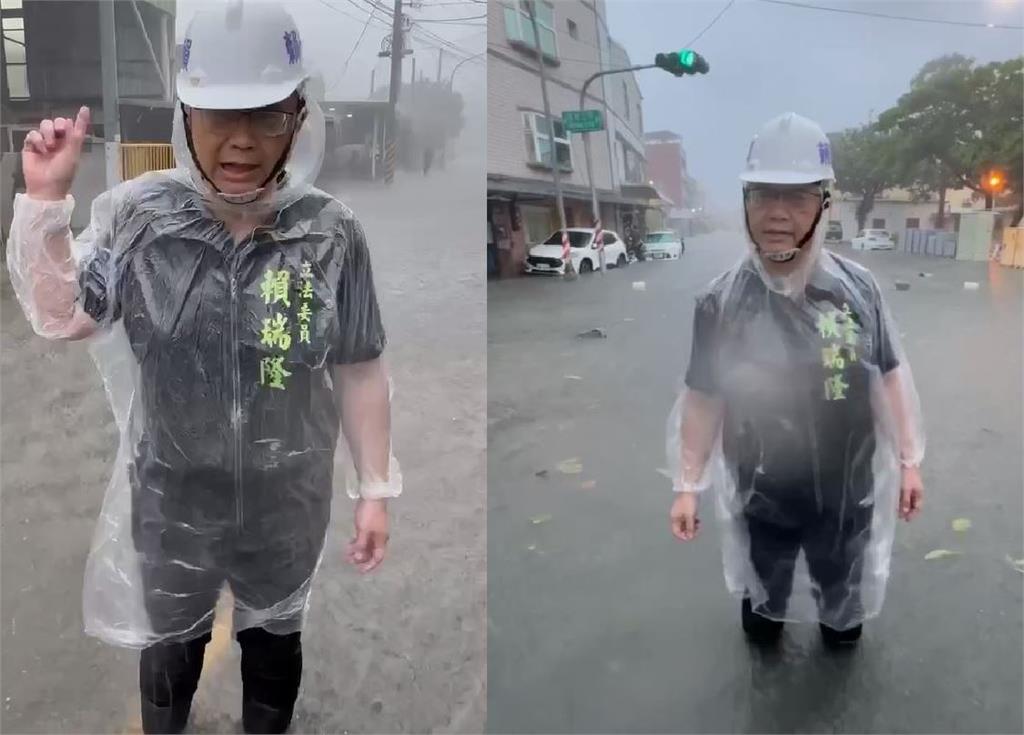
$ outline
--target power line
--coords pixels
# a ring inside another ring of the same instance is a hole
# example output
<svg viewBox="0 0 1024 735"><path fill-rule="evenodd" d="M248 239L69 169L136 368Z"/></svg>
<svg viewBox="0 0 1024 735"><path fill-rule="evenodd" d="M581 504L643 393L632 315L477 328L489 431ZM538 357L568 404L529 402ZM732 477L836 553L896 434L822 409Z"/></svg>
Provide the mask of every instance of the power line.
<svg viewBox="0 0 1024 735"><path fill-rule="evenodd" d="M433 39L414 36L425 45L432 48L441 48L438 43L444 44L445 50L465 56L471 56L473 52L467 50L435 34L430 33L428 29L423 29L423 33L429 33ZM366 0L371 9L365 22L373 21L380 27L388 31L392 30L391 24L373 16L374 9L386 12L381 6ZM358 18L324 0L317 0L323 5L336 12L356 21L364 22L364 18ZM365 9L355 4L353 0L346 0L363 13L368 13ZM389 16L393 18L393 13L388 12Z"/></svg>
<svg viewBox="0 0 1024 735"><path fill-rule="evenodd" d="M478 20L487 18L486 13L481 15L456 18L430 19L414 19L418 22L456 22L463 21Z"/></svg>
<svg viewBox="0 0 1024 735"><path fill-rule="evenodd" d="M419 24L426 23L435 23L447 25L457 25L469 27L487 28L487 24L456 21L423 19L415 19L415 23Z"/></svg>
<svg viewBox="0 0 1024 735"><path fill-rule="evenodd" d="M430 43L420 36L415 36L415 29L410 31L417 39L434 48L438 48L437 43L443 44L448 50L466 57L472 56L473 52L462 47L430 31L426 28L421 28L420 32L426 35L435 42ZM376 0L363 0L364 3L374 9L378 10L393 20L394 13L381 3ZM354 5L354 0L347 0ZM403 14L407 17L412 18L407 14ZM364 13L366 11L360 8Z"/></svg>
<svg viewBox="0 0 1024 735"><path fill-rule="evenodd" d="M463 48L460 46L438 35L426 28L422 28L418 29L414 29L413 33L418 32L425 34L437 42L443 43L447 47L465 56L469 56L473 55L473 52Z"/></svg>
<svg viewBox="0 0 1024 735"><path fill-rule="evenodd" d="M361 32L344 63L342 73L343 75L347 70L348 66L359 45L364 37L370 23L374 17L373 11L371 11L367 18L366 22L364 24Z"/></svg>
<svg viewBox="0 0 1024 735"><path fill-rule="evenodd" d="M362 22L363 18L356 17L345 11L331 4L325 0L318 0L321 4L330 9L353 20L360 22ZM361 12L366 12L357 6L356 6ZM390 30L390 26L383 26Z"/></svg>
<svg viewBox="0 0 1024 735"><path fill-rule="evenodd" d="M689 48L707 32L724 14L734 4L735 0L730 0L727 4L697 36L686 44L685 47Z"/></svg>
<svg viewBox="0 0 1024 735"><path fill-rule="evenodd" d="M894 15L857 10L835 8L795 2L788 0L758 0L761 2L807 9L857 15L887 19L967 27L1000 29L1007 30L1024 30L1024 26L1018 26L988 23L961 21L955 21L939 19Z"/></svg>

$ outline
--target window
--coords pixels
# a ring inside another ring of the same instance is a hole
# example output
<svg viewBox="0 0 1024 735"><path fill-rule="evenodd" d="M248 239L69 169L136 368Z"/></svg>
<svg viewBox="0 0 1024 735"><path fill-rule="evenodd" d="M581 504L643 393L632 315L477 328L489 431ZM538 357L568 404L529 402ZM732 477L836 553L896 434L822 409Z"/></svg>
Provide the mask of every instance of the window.
<svg viewBox="0 0 1024 735"><path fill-rule="evenodd" d="M621 139L617 141L619 147L621 167L620 174L624 183L635 184L642 184L647 183L644 173L644 160L640 154Z"/></svg>
<svg viewBox="0 0 1024 735"><path fill-rule="evenodd" d="M523 112L525 138L528 158L529 163L548 167L552 165L551 156L552 138L554 142L555 156L561 170L572 171L572 151L571 144L560 118L551 118L550 130L542 114L531 112Z"/></svg>
<svg viewBox="0 0 1024 735"><path fill-rule="evenodd" d="M592 235L587 232L569 229L568 234L570 243L570 247L577 248L587 247L592 242ZM560 229L553 232L543 244L552 245L562 245L562 232Z"/></svg>
<svg viewBox="0 0 1024 735"><path fill-rule="evenodd" d="M609 231L604 231L602 237L603 244L607 245L611 245L617 243L618 239L614 233Z"/></svg>
<svg viewBox="0 0 1024 735"><path fill-rule="evenodd" d="M524 46L530 49L536 49L537 45L530 16L530 7L535 8L536 18L540 39L540 45L544 55L557 60L556 34L554 28L554 6L545 0L512 0L504 9L506 35L510 44Z"/></svg>
<svg viewBox="0 0 1024 735"><path fill-rule="evenodd" d="M876 218L872 220L872 229L885 229L886 226L884 218Z"/></svg>
<svg viewBox="0 0 1024 735"><path fill-rule="evenodd" d="M567 24L568 32L571 38L578 40L578 28L576 23L572 19L567 19Z"/></svg>
<svg viewBox="0 0 1024 735"><path fill-rule="evenodd" d="M920 229L920 219L915 217L913 218L906 218L906 229Z"/></svg>
<svg viewBox="0 0 1024 735"><path fill-rule="evenodd" d="M20 0L3 0L0 4L0 23L2 31L5 66L4 72L10 98L14 100L24 100L30 97L28 82L24 24L22 13L22 4Z"/></svg>

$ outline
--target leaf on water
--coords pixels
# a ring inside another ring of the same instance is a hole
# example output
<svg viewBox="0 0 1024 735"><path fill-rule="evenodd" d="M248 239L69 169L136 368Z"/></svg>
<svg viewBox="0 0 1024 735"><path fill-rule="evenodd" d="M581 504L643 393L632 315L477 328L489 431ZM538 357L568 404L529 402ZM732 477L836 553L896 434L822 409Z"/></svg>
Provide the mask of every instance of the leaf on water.
<svg viewBox="0 0 1024 735"><path fill-rule="evenodd" d="M549 514L544 514L542 515L536 516L530 519L533 525L539 525L551 521L553 518L553 516Z"/></svg>
<svg viewBox="0 0 1024 735"><path fill-rule="evenodd" d="M527 546L527 550L533 552L531 551L536 551L537 548L536 545L530 544L532 545Z"/></svg>
<svg viewBox="0 0 1024 735"><path fill-rule="evenodd" d="M579 458L571 458L558 463L557 467L558 471L564 474L580 474L584 470Z"/></svg>
<svg viewBox="0 0 1024 735"><path fill-rule="evenodd" d="M597 484L596 480L588 480L581 483L581 489L593 489Z"/></svg>
<svg viewBox="0 0 1024 735"><path fill-rule="evenodd" d="M565 379L571 380L575 380L579 381L584 379L582 377L575 375L564 375Z"/></svg>
<svg viewBox="0 0 1024 735"><path fill-rule="evenodd" d="M962 552L944 549L937 549L927 553L924 558L926 560L932 560L961 555Z"/></svg>
<svg viewBox="0 0 1024 735"><path fill-rule="evenodd" d="M957 518L952 521L952 529L957 532L964 532L968 530L972 527L972 521L967 518Z"/></svg>

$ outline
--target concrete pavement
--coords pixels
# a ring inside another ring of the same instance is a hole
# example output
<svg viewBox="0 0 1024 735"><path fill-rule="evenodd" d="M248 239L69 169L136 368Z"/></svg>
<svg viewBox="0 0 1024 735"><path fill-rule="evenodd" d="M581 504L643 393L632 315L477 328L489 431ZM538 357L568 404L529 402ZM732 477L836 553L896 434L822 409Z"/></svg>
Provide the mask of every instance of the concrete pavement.
<svg viewBox="0 0 1024 735"><path fill-rule="evenodd" d="M852 656L828 655L812 626L788 626L781 652L766 656L747 648L739 628L739 604L724 591L717 529L708 503L703 504L704 534L685 547L670 537L667 513L672 497L663 469L665 421L690 349L693 299L699 287L741 257L742 235L717 233L690 239L682 261L638 264L571 282L533 278L492 283L488 289L488 617L488 730L497 732L1013 732L1022 730L1022 575L1005 560L1022 556L1022 272L893 253L856 254L875 272L902 331L922 399L930 442L924 473L928 491L924 516L898 529L887 603ZM963 552L959 556L925 562L924 554L939 547ZM957 517L970 517L974 528L959 535L949 525ZM578 339L575 334L596 327L607 329L607 339ZM908 292L894 290L897 277L912 282ZM979 291L964 291L964 280L981 282ZM645 281L646 291L633 290L632 282Z"/></svg>

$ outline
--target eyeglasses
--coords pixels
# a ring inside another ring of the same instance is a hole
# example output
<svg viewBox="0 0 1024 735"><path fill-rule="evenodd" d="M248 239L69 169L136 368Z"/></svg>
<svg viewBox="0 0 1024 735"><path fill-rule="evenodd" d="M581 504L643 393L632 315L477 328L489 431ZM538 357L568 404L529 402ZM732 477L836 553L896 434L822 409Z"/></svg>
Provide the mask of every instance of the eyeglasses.
<svg viewBox="0 0 1024 735"><path fill-rule="evenodd" d="M804 189L795 189L780 187L751 187L744 190L745 199L749 207L761 208L769 206L772 202L778 200L787 208L804 210L813 208L819 205L822 199L821 192Z"/></svg>
<svg viewBox="0 0 1024 735"><path fill-rule="evenodd" d="M202 118L204 126L218 134L228 133L236 127L243 117L247 117L252 131L256 134L263 137L279 137L287 133L296 114L290 112L275 110L234 110L200 109L193 108L193 113L198 115Z"/></svg>

